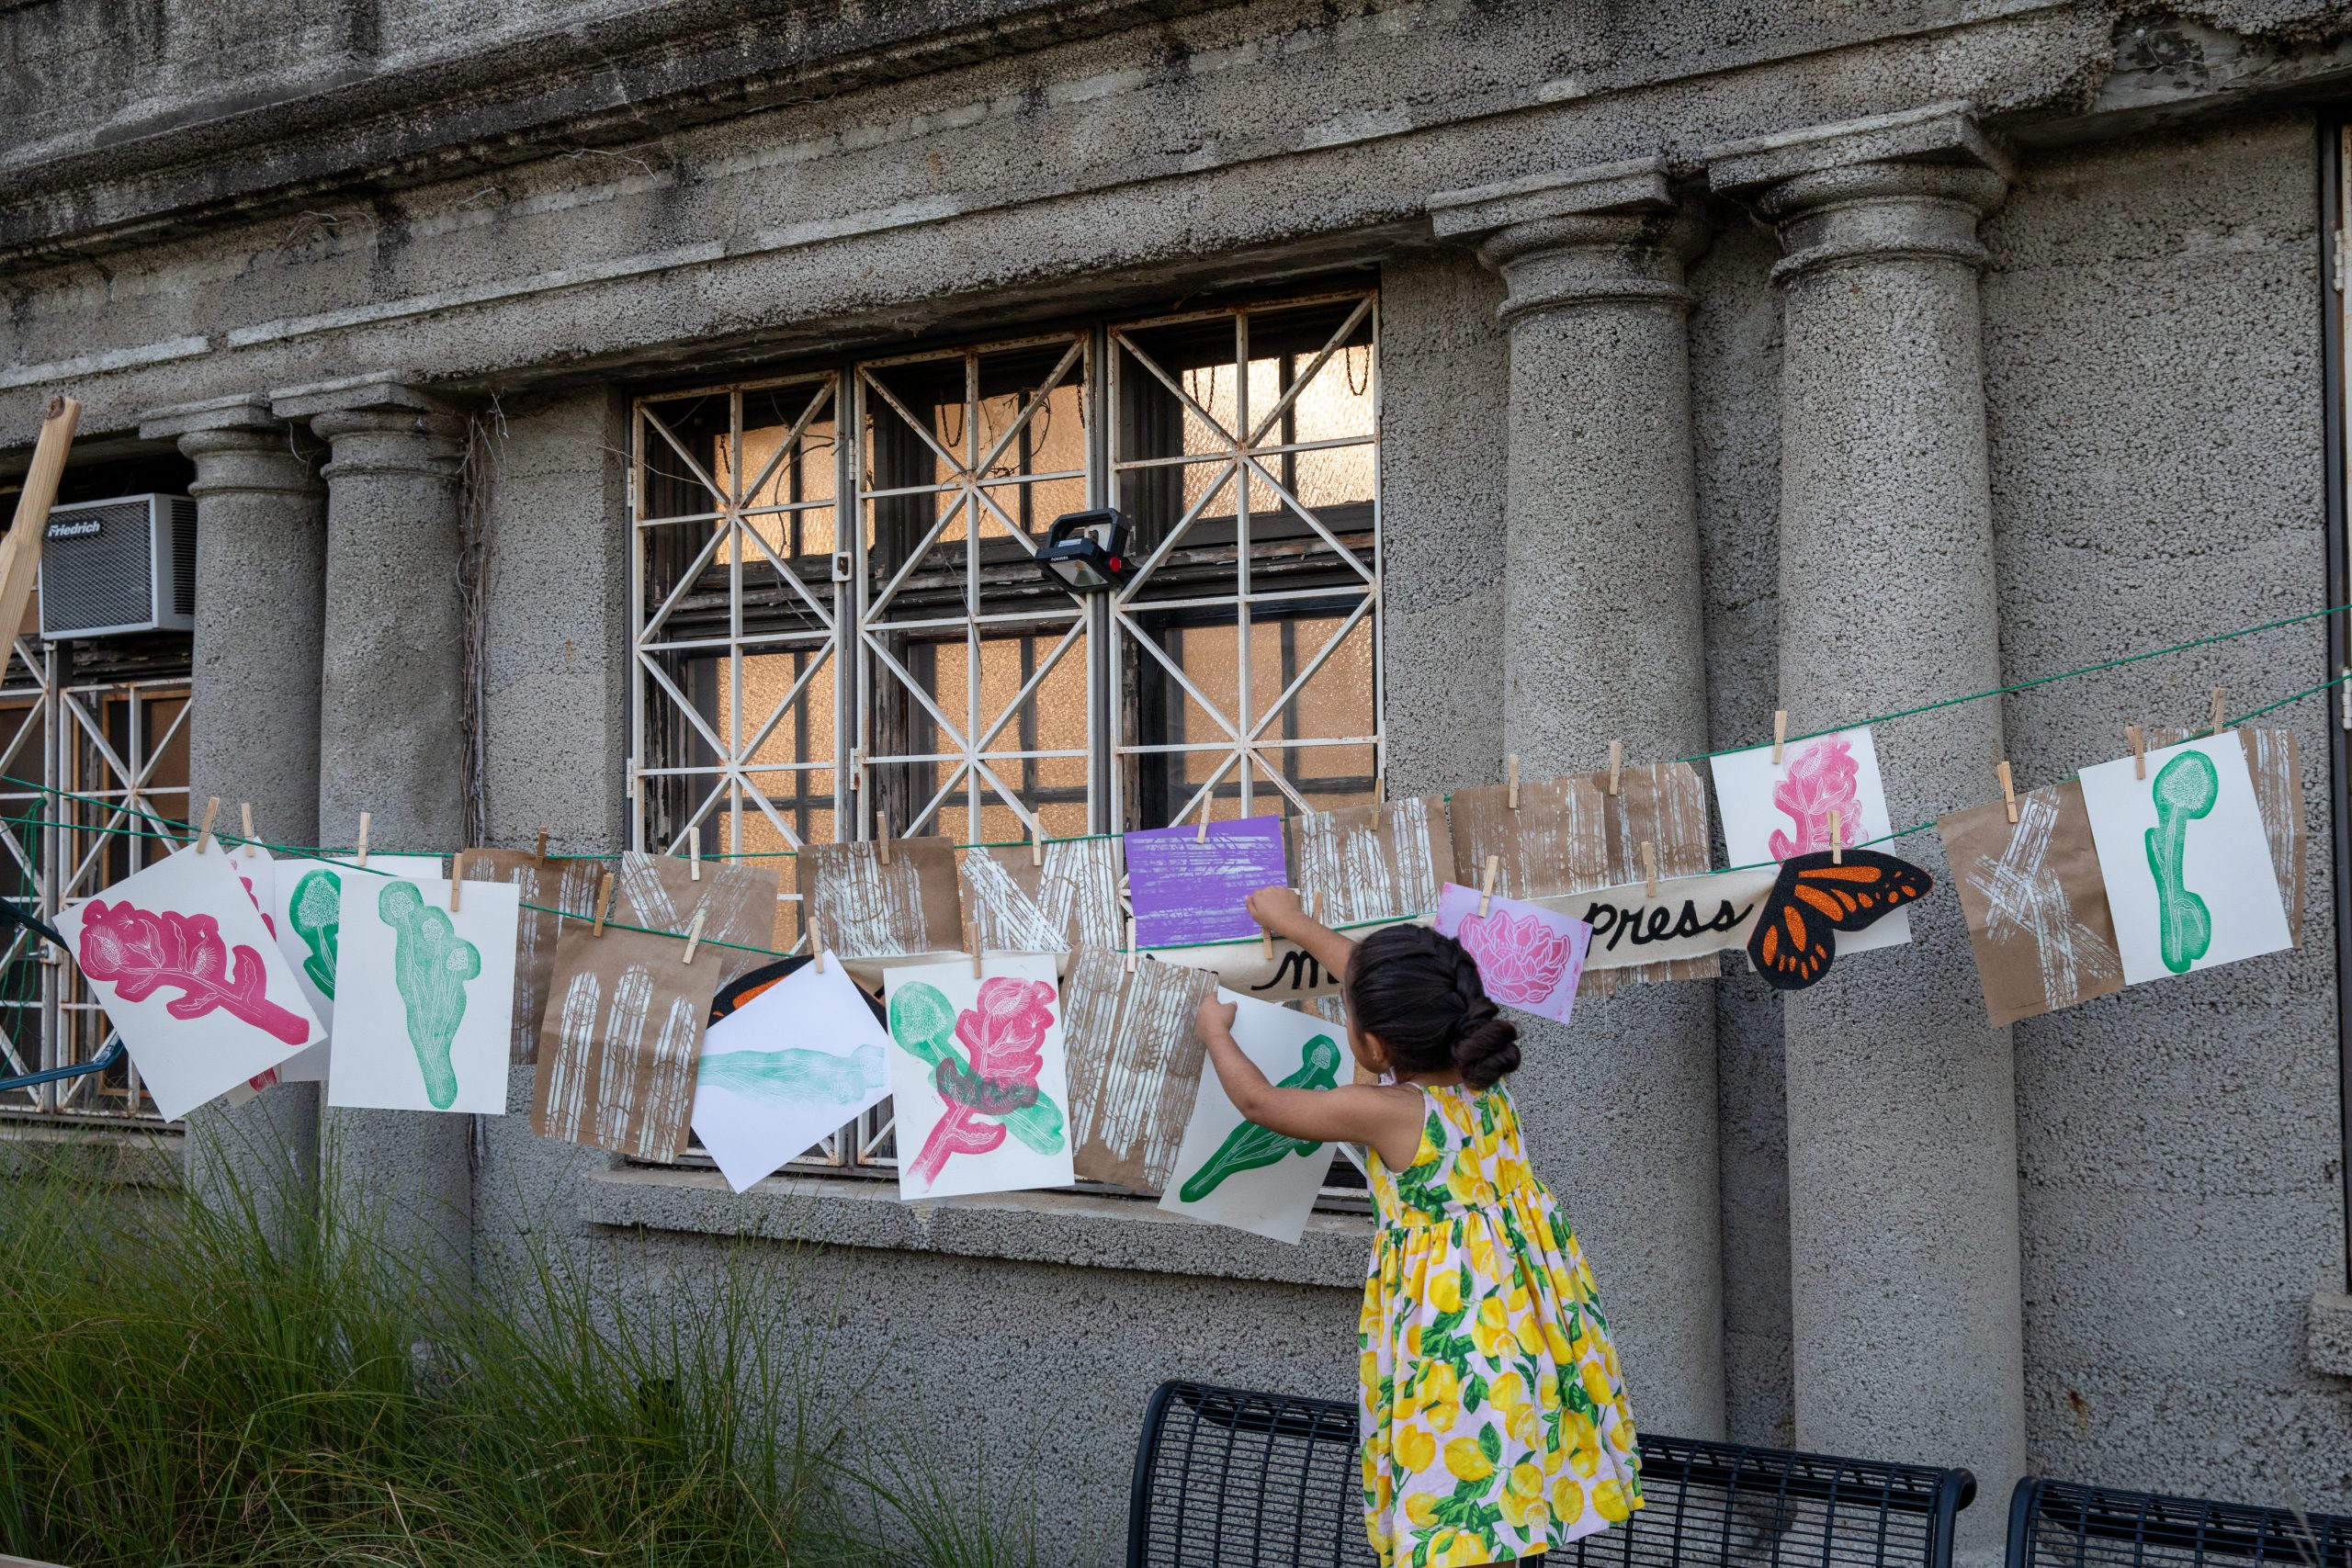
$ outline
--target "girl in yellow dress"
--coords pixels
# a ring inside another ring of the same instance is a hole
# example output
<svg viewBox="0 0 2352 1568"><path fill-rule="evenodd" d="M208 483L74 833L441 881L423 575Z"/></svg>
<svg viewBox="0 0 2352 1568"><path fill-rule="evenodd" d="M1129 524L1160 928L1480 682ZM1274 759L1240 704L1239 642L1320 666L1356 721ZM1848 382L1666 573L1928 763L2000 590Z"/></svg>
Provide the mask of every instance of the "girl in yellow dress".
<svg viewBox="0 0 2352 1568"><path fill-rule="evenodd" d="M1551 1194L1529 1165L1504 1079L1520 1063L1516 1029L1487 996L1474 962L1457 942L1422 926L1392 927L1355 942L1308 919L1289 889L1266 888L1248 900L1252 917L1342 977L1351 1046L1360 1064L1396 1081L1324 1090L1275 1087L1240 1051L1229 1033L1235 1009L1212 998L1199 1010L1198 1027L1227 1094L1247 1120L1295 1139L1364 1145L1380 1221L1359 1320L1363 1492L1369 1536L1384 1568L1437 1568L1530 1560L1623 1519L1642 1504L1634 1420L1589 1270Z"/></svg>

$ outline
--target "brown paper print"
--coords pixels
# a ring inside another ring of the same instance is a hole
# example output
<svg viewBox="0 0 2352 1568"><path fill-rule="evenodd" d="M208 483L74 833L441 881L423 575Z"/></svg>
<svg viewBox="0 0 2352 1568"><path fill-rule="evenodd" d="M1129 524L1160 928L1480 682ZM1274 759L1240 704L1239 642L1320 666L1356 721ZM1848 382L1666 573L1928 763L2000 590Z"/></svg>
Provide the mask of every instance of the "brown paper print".
<svg viewBox="0 0 2352 1568"><path fill-rule="evenodd" d="M1070 1095L1075 1169L1079 1178L1154 1193L1162 1190L1171 1172L1206 1058L1193 1021L1198 1006L1216 989L1216 976L1142 957L1128 975L1123 953L1093 948L1078 954L1064 987L1064 1036Z"/></svg>
<svg viewBox="0 0 2352 1568"><path fill-rule="evenodd" d="M1706 784L1690 763L1630 764L1622 770L1618 795L1606 795L1606 773L1583 775L1581 780L1601 795L1605 813L1604 832L1608 866L1606 885L1644 883L1645 874L1640 849L1645 840L1655 844L1659 880L1702 875L1712 869L1713 846ZM1710 955L1623 968L1589 964L1578 991L1579 996L1608 996L1627 983L1711 978L1721 974L1720 957Z"/></svg>
<svg viewBox="0 0 2352 1568"><path fill-rule="evenodd" d="M1369 920L1428 915L1435 910L1441 886L1457 880L1452 835L1442 797L1416 797L1385 804L1302 815L1288 825L1293 885L1310 908L1320 895L1324 923L1336 927Z"/></svg>
<svg viewBox="0 0 2352 1568"><path fill-rule="evenodd" d="M687 933L697 913L703 917L702 941L718 955L720 986L773 958L780 874L770 862L704 862L698 880L687 859L630 851L618 862L616 907L611 919L660 931Z"/></svg>
<svg viewBox="0 0 2352 1568"><path fill-rule="evenodd" d="M978 847L966 851L957 873L965 930L976 933L983 948L1002 952L1058 953L1091 948L1118 948L1124 945L1124 925L1118 888L1117 839L1108 836L1047 843L1042 849L1043 865L1036 864L1028 847L1001 848Z"/></svg>
<svg viewBox="0 0 2352 1568"><path fill-rule="evenodd" d="M1499 856L1495 892L1505 897L1531 899L1600 887L1610 882L1603 792L1591 774L1521 783L1518 810L1510 809L1508 791L1502 786L1458 790L1447 801L1456 882L1480 886L1487 856Z"/></svg>
<svg viewBox="0 0 2352 1568"><path fill-rule="evenodd" d="M2262 728L2242 726L2236 728L2245 750L2284 907L2290 936L2296 947L2301 945L2307 841L2297 732L2286 728ZM2151 750L2181 743L2194 737L2190 731L2154 728L2146 740Z"/></svg>
<svg viewBox="0 0 2352 1568"><path fill-rule="evenodd" d="M1952 878L1958 888L1991 1025L1998 1027L2121 990L2125 982L2105 885L2079 781L2072 780L2017 795L2018 822L2012 826L2001 801L1947 815L1937 823Z"/></svg>
<svg viewBox="0 0 2352 1568"><path fill-rule="evenodd" d="M944 836L889 840L890 863L881 863L873 841L803 845L797 857L797 876L804 930L810 917L820 919L827 949L848 960L956 952L963 947L955 850Z"/></svg>
<svg viewBox="0 0 2352 1568"><path fill-rule="evenodd" d="M516 885L521 903L512 1014L512 1062L521 1064L535 1060L559 934L566 922L562 915L545 912L551 908L585 919L593 916L595 890L608 863L594 858L540 859L529 852L475 848L464 856L465 881L508 882Z"/></svg>
<svg viewBox="0 0 2352 1568"><path fill-rule="evenodd" d="M675 939L608 927L600 938L584 923L566 921L556 944L549 997L541 1027L531 1127L535 1133L646 1160L672 1162L683 1153L687 1136L700 1041L720 976L722 950L702 948L691 966L684 962L684 944Z"/></svg>

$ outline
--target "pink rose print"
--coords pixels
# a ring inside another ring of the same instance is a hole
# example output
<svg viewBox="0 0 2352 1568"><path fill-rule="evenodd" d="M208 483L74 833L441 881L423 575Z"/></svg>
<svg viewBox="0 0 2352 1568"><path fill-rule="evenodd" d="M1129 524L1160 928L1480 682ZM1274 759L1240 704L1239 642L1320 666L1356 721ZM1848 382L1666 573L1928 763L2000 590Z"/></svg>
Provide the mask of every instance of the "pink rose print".
<svg viewBox="0 0 2352 1568"><path fill-rule="evenodd" d="M1547 927L1532 915L1516 918L1507 909L1496 909L1489 916L1467 915L1461 921L1458 939L1476 962L1488 996L1499 1003L1525 1007L1540 1003L1555 993L1573 957L1568 936Z"/></svg>
<svg viewBox="0 0 2352 1568"><path fill-rule="evenodd" d="M1853 759L1849 741L1832 736L1796 749L1784 779L1774 788L1773 806L1791 818L1796 829L1795 837L1776 829L1768 843L1776 862L1831 848L1827 816L1833 809L1840 815L1841 838L1849 846L1861 840L1861 815L1858 794L1859 763Z"/></svg>

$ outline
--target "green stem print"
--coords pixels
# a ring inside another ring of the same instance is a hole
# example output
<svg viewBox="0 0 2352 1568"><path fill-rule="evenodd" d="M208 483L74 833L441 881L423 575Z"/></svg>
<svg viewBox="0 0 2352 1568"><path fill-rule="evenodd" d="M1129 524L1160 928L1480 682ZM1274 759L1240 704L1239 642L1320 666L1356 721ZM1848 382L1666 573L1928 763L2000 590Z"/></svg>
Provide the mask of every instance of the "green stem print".
<svg viewBox="0 0 2352 1568"><path fill-rule="evenodd" d="M856 1105L887 1084L886 1053L878 1046L860 1045L845 1057L814 1050L788 1048L772 1052L738 1051L701 1057L696 1078L700 1086L718 1088L747 1099Z"/></svg>
<svg viewBox="0 0 2352 1568"><path fill-rule="evenodd" d="M1203 1201L1228 1178L1244 1171L1272 1165L1287 1156L1310 1155L1322 1146L1318 1142L1296 1140L1246 1122L1231 1133L1209 1159L1182 1186L1179 1196L1184 1203ZM1277 1087L1324 1089L1336 1089L1340 1055L1331 1036L1316 1035L1304 1044L1300 1067L1281 1081Z"/></svg>
<svg viewBox="0 0 2352 1568"><path fill-rule="evenodd" d="M379 898L379 916L395 932L394 979L404 1003L408 1033L423 1073L428 1098L435 1107L446 1109L455 1101L458 1087L451 1058L453 1041L466 1010L465 984L481 973L480 949L457 936L447 912L426 903L415 884L395 880L385 886Z"/></svg>
<svg viewBox="0 0 2352 1568"><path fill-rule="evenodd" d="M334 998L340 907L340 881L335 872L322 869L310 872L300 878L289 904L289 922L310 950L303 963L304 972L323 997L331 1000Z"/></svg>
<svg viewBox="0 0 2352 1568"><path fill-rule="evenodd" d="M2219 773L2211 760L2200 751L2188 750L2177 755L2158 773L2152 790L2158 825L2144 833L2145 852L2156 886L2162 960L2172 973L2186 973L2211 946L2214 932L2207 902L2185 886L2185 866L2188 829L2190 822L2208 816L2219 799Z"/></svg>

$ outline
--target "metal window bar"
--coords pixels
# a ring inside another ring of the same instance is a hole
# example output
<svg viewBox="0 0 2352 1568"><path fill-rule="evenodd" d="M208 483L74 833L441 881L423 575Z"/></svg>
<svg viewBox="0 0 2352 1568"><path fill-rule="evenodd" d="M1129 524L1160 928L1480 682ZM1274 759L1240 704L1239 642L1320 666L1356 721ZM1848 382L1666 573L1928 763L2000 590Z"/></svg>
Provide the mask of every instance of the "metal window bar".
<svg viewBox="0 0 2352 1568"><path fill-rule="evenodd" d="M2202 1568L2208 1562L2278 1563L2294 1568L2352 1568L2352 1517L2128 1491L2027 1477L2012 1492L2007 1553L2007 1568Z"/></svg>

